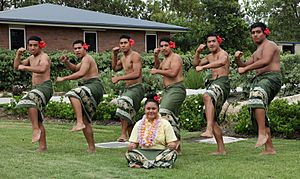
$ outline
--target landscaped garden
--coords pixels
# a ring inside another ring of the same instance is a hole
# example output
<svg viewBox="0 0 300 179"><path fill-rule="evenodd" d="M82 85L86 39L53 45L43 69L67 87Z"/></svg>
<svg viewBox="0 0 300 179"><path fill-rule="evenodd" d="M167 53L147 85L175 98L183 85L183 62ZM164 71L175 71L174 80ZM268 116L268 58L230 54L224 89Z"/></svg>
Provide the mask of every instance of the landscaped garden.
<svg viewBox="0 0 300 179"><path fill-rule="evenodd" d="M20 97L23 90L30 89L30 73L13 71L12 65L15 51L0 49L0 91L5 91L14 94L12 103L1 105L0 130L1 157L0 178L50 178L143 178L147 177L154 178L186 177L191 178L237 178L294 178L298 176L299 154L300 140L286 140L289 139L299 139L300 123L300 102L289 104L286 100L277 99L272 102L268 111L272 133L274 137L274 144L278 154L274 156L259 156L260 149L254 149L255 139L226 145L228 156L210 156L206 154L215 150L215 145L191 142L193 138L199 137L199 131L204 129L206 122L203 115L204 110L201 94L188 96L183 104L180 116L180 126L183 132L183 155L179 157L174 169L168 170L159 169L150 171L142 170L133 170L128 168L124 156L126 149L106 149L98 148L96 153L91 155L87 153L85 141L81 133L70 133L69 130L75 121L74 113L70 104L62 101L50 101L45 112L46 120L45 124L49 150L45 153L38 153L34 151L36 146L30 143L30 136L31 130L25 109L13 109ZM116 73L111 70L111 52L91 54L96 60L107 95L99 105L94 119L95 139L97 143L102 142L115 141L121 131L115 114L116 106L110 104L111 100L119 95L125 85L122 83L115 85L111 83L111 77ZM280 92L278 97L290 96L299 94L300 74L298 70L300 66L300 55L282 55L281 61L284 86ZM226 113L220 117L225 134L236 136L251 137L257 136L251 127L250 117L246 107L242 107L240 112L230 115ZM251 73L241 76L237 73L236 66L231 58L230 76L231 86L230 105L236 105L247 98L249 87L246 83L255 75ZM193 54L180 54L184 62L184 80L186 88L195 89L204 88L204 82L211 72L199 73L195 72L191 66ZM161 76L149 74L154 63L153 54L142 54L143 64L143 79L146 90L159 92L163 89ZM52 80L69 73L59 61L58 59L64 52L49 52L52 61L51 72ZM54 82L54 88L58 95L77 86L82 81L71 81L60 84ZM76 58L72 53L68 52L73 62L77 62ZM236 87L242 87L244 92L237 92ZM143 109L140 109L139 115L143 114Z"/></svg>

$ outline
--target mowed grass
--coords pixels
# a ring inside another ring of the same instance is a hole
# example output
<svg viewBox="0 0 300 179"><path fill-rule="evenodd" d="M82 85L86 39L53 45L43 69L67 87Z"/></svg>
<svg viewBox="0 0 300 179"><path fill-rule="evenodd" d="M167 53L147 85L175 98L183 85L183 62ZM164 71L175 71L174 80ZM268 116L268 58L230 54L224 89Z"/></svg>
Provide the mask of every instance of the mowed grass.
<svg viewBox="0 0 300 179"><path fill-rule="evenodd" d="M87 146L84 138L81 132L75 133L69 132L73 124L59 123L53 123L45 122L47 133L48 151L44 153L36 152L37 144L31 144L31 126L29 121L22 121L0 120L0 178L6 179L13 178L102 178L177 178L185 179L190 178L300 178L300 140L292 140L274 139L274 144L278 154L274 156L262 156L258 155L262 149L254 149L256 139L250 139L246 141L228 144L226 146L227 152L227 156L211 156L207 153L214 151L216 146L212 144L194 143L190 143L187 139L194 136L199 135L199 133L193 133L183 132L184 143L183 144L183 155L179 156L173 169L131 169L127 167L127 163L124 156L126 149L107 149L97 148L96 154L90 154L86 152ZM119 136L120 126L106 126L94 125L94 135L96 143L113 141Z"/></svg>

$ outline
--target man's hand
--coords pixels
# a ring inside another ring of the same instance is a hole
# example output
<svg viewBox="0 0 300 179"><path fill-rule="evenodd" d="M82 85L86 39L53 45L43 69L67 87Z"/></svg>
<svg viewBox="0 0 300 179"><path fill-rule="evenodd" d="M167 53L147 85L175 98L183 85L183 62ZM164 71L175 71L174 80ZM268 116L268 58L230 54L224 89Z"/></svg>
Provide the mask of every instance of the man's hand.
<svg viewBox="0 0 300 179"><path fill-rule="evenodd" d="M67 55L62 55L59 59L62 63L67 63L65 62L69 61L69 59Z"/></svg>
<svg viewBox="0 0 300 179"><path fill-rule="evenodd" d="M244 74L246 71L247 70L243 67L239 67L238 70L239 75L240 74Z"/></svg>
<svg viewBox="0 0 300 179"><path fill-rule="evenodd" d="M130 143L128 146L128 151L132 151L133 149L137 148L137 144L135 143Z"/></svg>
<svg viewBox="0 0 300 179"><path fill-rule="evenodd" d="M240 58L243 54L244 53L240 51L236 51L234 56L236 57L234 58L240 60Z"/></svg>
<svg viewBox="0 0 300 179"><path fill-rule="evenodd" d="M26 51L26 49L22 47L17 50L17 55L20 56Z"/></svg>
<svg viewBox="0 0 300 179"><path fill-rule="evenodd" d="M65 79L62 77L57 77L56 82L63 82Z"/></svg>
<svg viewBox="0 0 300 179"><path fill-rule="evenodd" d="M112 76L112 83L114 84L118 83L119 79L118 76L114 76L113 78Z"/></svg>
<svg viewBox="0 0 300 179"><path fill-rule="evenodd" d="M155 68L154 68L150 70L150 74L157 74L158 70Z"/></svg>
<svg viewBox="0 0 300 179"><path fill-rule="evenodd" d="M160 52L160 48L155 48L154 51L154 55L157 56L158 56Z"/></svg>
<svg viewBox="0 0 300 179"><path fill-rule="evenodd" d="M205 44L200 44L196 50L196 52L201 53L202 53L204 49L206 46Z"/></svg>
<svg viewBox="0 0 300 179"><path fill-rule="evenodd" d="M197 66L196 69L197 72L203 71L204 70L203 66Z"/></svg>
<svg viewBox="0 0 300 179"><path fill-rule="evenodd" d="M23 71L27 68L26 67L25 65L19 65L18 68L18 70Z"/></svg>
<svg viewBox="0 0 300 179"><path fill-rule="evenodd" d="M112 51L116 56L120 51L120 47L114 47L112 50Z"/></svg>

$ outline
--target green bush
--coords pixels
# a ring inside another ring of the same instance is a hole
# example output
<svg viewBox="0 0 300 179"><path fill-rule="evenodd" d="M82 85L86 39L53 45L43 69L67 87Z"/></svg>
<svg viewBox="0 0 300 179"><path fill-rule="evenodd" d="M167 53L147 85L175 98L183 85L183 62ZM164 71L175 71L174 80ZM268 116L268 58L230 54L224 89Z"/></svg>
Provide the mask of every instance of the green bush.
<svg viewBox="0 0 300 179"><path fill-rule="evenodd" d="M198 95L192 95L187 97L184 102L181 108L181 111L179 116L180 122L180 127L181 129L185 129L189 131L198 131L202 128L206 126L206 121L204 117L204 113L202 95L200 94Z"/></svg>
<svg viewBox="0 0 300 179"><path fill-rule="evenodd" d="M208 74L207 72L198 72L194 69L190 69L184 76L184 84L186 88L190 89L194 89L205 88L205 79L207 78Z"/></svg>
<svg viewBox="0 0 300 179"><path fill-rule="evenodd" d="M269 122L272 134L273 135L281 136L289 138L292 138L294 134L296 131L300 131L300 102L296 103L290 104L285 100L278 99L273 101L272 102L269 107L268 112ZM234 121L236 121L236 124L234 128L234 131L239 134L254 134L255 132L253 129L252 123L250 119L250 115L247 106L243 106L240 112L234 117Z"/></svg>

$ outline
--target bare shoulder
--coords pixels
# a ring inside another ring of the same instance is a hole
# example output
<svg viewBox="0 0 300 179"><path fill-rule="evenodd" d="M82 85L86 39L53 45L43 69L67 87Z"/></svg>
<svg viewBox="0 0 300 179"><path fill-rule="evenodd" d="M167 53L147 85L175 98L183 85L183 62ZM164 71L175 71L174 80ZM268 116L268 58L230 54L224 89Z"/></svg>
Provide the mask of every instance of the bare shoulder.
<svg viewBox="0 0 300 179"><path fill-rule="evenodd" d="M279 49L279 48L275 42L268 40L266 43L265 48L270 49L272 49L278 51Z"/></svg>
<svg viewBox="0 0 300 179"><path fill-rule="evenodd" d="M134 61L140 61L141 60L141 56L138 52L134 51L132 53L131 59Z"/></svg>
<svg viewBox="0 0 300 179"><path fill-rule="evenodd" d="M82 61L89 62L95 61L93 57L87 54L87 55L82 58Z"/></svg>
<svg viewBox="0 0 300 179"><path fill-rule="evenodd" d="M174 53L172 58L175 60L180 61L182 61L182 59L180 55L176 53Z"/></svg>

